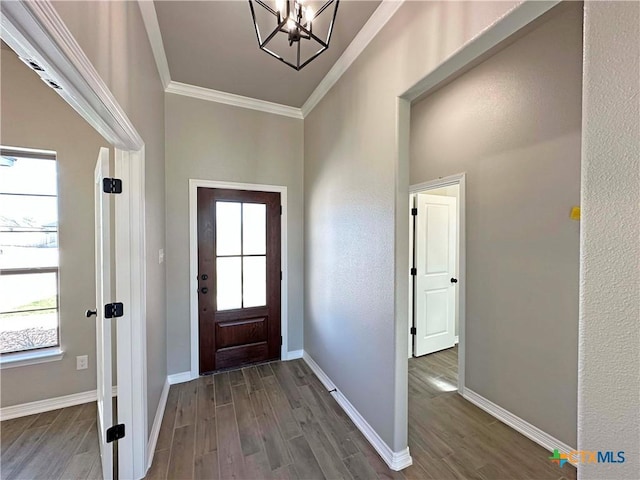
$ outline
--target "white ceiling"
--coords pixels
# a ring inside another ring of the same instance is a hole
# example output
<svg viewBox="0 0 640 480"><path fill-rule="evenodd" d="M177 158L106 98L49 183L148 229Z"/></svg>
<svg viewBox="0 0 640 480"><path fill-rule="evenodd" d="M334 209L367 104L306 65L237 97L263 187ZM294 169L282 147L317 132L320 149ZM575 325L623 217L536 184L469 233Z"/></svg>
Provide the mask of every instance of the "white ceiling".
<svg viewBox="0 0 640 480"><path fill-rule="evenodd" d="M330 48L300 71L296 71L259 49L248 1L159 1L154 2L171 77L174 81L300 108L379 5L381 1L340 1ZM267 0L270 5L274 0Z"/></svg>

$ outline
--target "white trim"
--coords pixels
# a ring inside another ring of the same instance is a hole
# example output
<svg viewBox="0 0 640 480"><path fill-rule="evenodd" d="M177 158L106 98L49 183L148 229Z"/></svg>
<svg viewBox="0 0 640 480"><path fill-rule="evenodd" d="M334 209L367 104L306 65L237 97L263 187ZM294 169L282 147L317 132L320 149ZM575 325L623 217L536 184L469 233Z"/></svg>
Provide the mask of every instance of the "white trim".
<svg viewBox="0 0 640 480"><path fill-rule="evenodd" d="M466 351L465 347L466 329L466 173L460 173L409 186L410 197L415 194L433 189L454 185L459 185L458 204L458 280L458 335L455 340L458 345L458 391L461 395L465 388L465 367ZM411 220L409 224L410 232L410 259L413 246L413 224ZM410 286L409 291L410 306L412 306L414 292Z"/></svg>
<svg viewBox="0 0 640 480"><path fill-rule="evenodd" d="M145 473L151 467L153 460L157 442L159 435L168 397L170 386L169 378L167 377L161 393L161 395L154 419L154 420L147 445L147 460Z"/></svg>
<svg viewBox="0 0 640 480"><path fill-rule="evenodd" d="M50 362L62 360L64 353L59 347L51 347L53 348L42 349L34 351L18 352L7 354L1 357L0 358L0 369L5 369Z"/></svg>
<svg viewBox="0 0 640 480"><path fill-rule="evenodd" d="M142 147L143 141L121 107L62 20L49 0L35 2L4 2L0 14L1 28L1 37L19 56L34 61L43 68L45 72L35 72L46 81L51 80L63 88L54 90L109 142L118 147L136 150Z"/></svg>
<svg viewBox="0 0 640 480"><path fill-rule="evenodd" d="M195 179L189 179L189 231L190 245L189 249L190 261L190 320L191 342L191 378L197 378L199 374L199 339L197 283L198 268L197 213L197 187L272 192L280 193L282 209L281 222L281 268L282 272L281 291L281 332L282 338L281 359L288 359L288 233L288 210L287 187L283 186L216 181Z"/></svg>
<svg viewBox="0 0 640 480"><path fill-rule="evenodd" d="M535 426L473 391L467 388L462 394L464 398L512 428L551 452L556 449L563 453L568 453L576 450Z"/></svg>
<svg viewBox="0 0 640 480"><path fill-rule="evenodd" d="M405 0L382 0L381 3L339 58L305 102L301 109L303 116L306 117L335 84L358 57L403 4Z"/></svg>
<svg viewBox="0 0 640 480"><path fill-rule="evenodd" d="M296 351L291 351L287 352L282 356L282 360L288 361L291 360L299 359L303 358L303 355L304 351L302 350L294 350Z"/></svg>
<svg viewBox="0 0 640 480"><path fill-rule="evenodd" d="M10 406L0 408L0 421L32 415L73 406L97 401L97 390L82 392L68 395ZM112 391L112 397L117 396L117 386L113 386Z"/></svg>
<svg viewBox="0 0 640 480"><path fill-rule="evenodd" d="M337 388L328 376L306 351L303 354L303 359L323 384L337 402L343 409L365 437L374 448L389 467L396 472L412 465L412 460L408 447L400 451L393 451L342 393Z"/></svg>
<svg viewBox="0 0 640 480"><path fill-rule="evenodd" d="M401 98L414 102L458 73L482 60L491 54L498 45L560 3L560 0L550 0L548 1L529 1L521 2L488 27L477 36L467 43L445 60L438 66L401 95Z"/></svg>
<svg viewBox="0 0 640 480"><path fill-rule="evenodd" d="M171 93L233 106L255 110L273 114L285 116L298 119L303 119L302 110L298 108L257 99L220 91L173 81L171 81L166 89L166 93Z"/></svg>
<svg viewBox="0 0 640 480"><path fill-rule="evenodd" d="M169 385L173 385L187 382L199 377L198 375L193 376L191 371L182 372L168 375L167 380Z"/></svg>
<svg viewBox="0 0 640 480"><path fill-rule="evenodd" d="M128 435L121 440L119 451L120 473L123 478L142 478L146 473L147 419L146 393L147 389L146 348L146 274L145 251L145 152L144 147L139 151L125 151L115 148L115 175L123 181L123 192L115 196L115 261L118 266L116 270L116 300L125 304L124 316L118 320L117 337L118 356L117 373L120 392L118 399L118 421L128 426L133 435Z"/></svg>
<svg viewBox="0 0 640 480"><path fill-rule="evenodd" d="M138 3L142 16L143 21L153 53L160 78L164 89L168 87L171 81L168 63L164 47L154 2L150 0L139 0Z"/></svg>
<svg viewBox="0 0 640 480"><path fill-rule="evenodd" d="M462 174L457 174L439 178L417 184L411 185L409 189L410 194L420 193L426 190L445 187L459 184L465 177L465 173L460 173Z"/></svg>

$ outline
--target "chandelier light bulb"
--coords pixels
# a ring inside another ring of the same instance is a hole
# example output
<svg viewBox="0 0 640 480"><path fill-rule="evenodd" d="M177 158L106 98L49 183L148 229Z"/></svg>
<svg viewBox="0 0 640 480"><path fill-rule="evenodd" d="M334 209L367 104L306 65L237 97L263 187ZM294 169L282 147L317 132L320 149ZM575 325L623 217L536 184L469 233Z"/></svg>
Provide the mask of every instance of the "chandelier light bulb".
<svg viewBox="0 0 640 480"><path fill-rule="evenodd" d="M293 19L289 18L287 22L287 25L289 29L291 32L295 30L296 26L296 25Z"/></svg>
<svg viewBox="0 0 640 480"><path fill-rule="evenodd" d="M305 15L306 21L310 24L313 19L314 13L313 9L309 6L308 5L305 9Z"/></svg>

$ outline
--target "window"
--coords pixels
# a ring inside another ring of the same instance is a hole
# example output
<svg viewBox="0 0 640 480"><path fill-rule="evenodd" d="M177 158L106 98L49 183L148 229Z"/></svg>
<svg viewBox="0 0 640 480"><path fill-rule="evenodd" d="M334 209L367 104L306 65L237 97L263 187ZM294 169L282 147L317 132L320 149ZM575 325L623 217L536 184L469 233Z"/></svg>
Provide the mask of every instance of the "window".
<svg viewBox="0 0 640 480"><path fill-rule="evenodd" d="M30 351L59 345L58 276L58 217L57 194L57 166L54 152L45 152L7 147L2 147L0 161L0 354Z"/></svg>

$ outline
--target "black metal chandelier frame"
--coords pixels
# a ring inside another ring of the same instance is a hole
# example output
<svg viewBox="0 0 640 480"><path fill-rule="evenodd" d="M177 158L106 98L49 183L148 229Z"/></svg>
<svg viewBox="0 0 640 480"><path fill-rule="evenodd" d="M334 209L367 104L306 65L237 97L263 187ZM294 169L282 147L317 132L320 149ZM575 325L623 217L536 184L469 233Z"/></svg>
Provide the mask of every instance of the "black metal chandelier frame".
<svg viewBox="0 0 640 480"><path fill-rule="evenodd" d="M328 49L338 9L339 0L329 0L315 13L313 20L317 19L329 6L334 5L333 13L329 27L326 40L321 39L313 33L312 21L304 22L301 9L297 12L291 12L291 4L295 4L295 0L286 0L286 16L281 15L280 11L274 9L262 0L248 0L257 37L259 48L275 58L298 71L304 67ZM287 34L290 48L296 42L296 64L292 63L268 47L269 42L279 33ZM263 41L258 25L254 8L254 2L262 7L275 17L276 26ZM321 46L311 57L301 62L301 40L313 40ZM293 21L293 25L288 24Z"/></svg>

